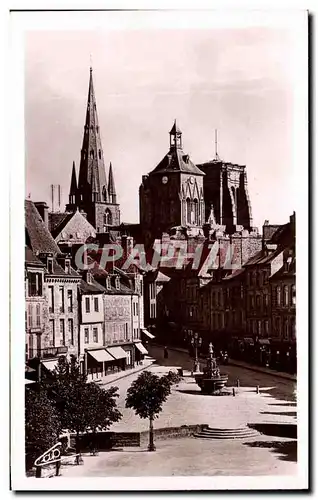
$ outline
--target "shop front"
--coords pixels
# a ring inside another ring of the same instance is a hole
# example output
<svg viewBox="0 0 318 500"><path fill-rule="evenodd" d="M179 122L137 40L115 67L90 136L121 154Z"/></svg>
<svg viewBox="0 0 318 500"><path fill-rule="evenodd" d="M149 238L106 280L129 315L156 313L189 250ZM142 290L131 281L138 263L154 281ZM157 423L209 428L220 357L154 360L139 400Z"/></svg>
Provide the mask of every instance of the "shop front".
<svg viewBox="0 0 318 500"><path fill-rule="evenodd" d="M87 350L85 354L86 354L86 372L89 380L94 380L99 379L105 376L113 371L113 366L116 361L114 357L105 349L97 349L93 350Z"/></svg>
<svg viewBox="0 0 318 500"><path fill-rule="evenodd" d="M142 366L144 358L148 353L147 349L144 346L141 342L135 342L135 358L136 362L139 366L140 363Z"/></svg>

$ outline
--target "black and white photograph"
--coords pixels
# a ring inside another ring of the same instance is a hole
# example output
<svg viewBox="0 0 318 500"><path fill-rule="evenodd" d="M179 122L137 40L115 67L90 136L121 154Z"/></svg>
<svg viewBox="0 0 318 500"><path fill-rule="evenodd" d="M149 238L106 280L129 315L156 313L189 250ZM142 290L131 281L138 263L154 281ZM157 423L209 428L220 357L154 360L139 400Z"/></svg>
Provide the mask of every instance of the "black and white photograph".
<svg viewBox="0 0 318 500"><path fill-rule="evenodd" d="M212 10L12 12L12 93L17 139L22 139L12 158L15 172L11 187L12 249L15 265L11 295L11 461L13 490L150 490L299 489L308 488L308 280L306 263L308 258L308 14L305 10L281 11Z"/></svg>

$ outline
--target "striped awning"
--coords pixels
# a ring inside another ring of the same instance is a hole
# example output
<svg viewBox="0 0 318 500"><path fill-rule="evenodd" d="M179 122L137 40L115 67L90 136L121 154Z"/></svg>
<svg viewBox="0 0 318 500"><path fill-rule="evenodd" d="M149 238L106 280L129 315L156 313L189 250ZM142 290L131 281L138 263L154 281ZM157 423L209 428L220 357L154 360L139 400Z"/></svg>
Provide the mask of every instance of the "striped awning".
<svg viewBox="0 0 318 500"><path fill-rule="evenodd" d="M47 370L52 371L57 367L58 363L58 359L52 359L54 360L41 361L41 363Z"/></svg>
<svg viewBox="0 0 318 500"><path fill-rule="evenodd" d="M94 350L86 351L98 362L102 362L113 361L114 359L114 358L110 353L105 350L107 349L97 349L99 350Z"/></svg>
<svg viewBox="0 0 318 500"><path fill-rule="evenodd" d="M119 346L115 346L117 347L107 347L107 351L111 354L111 356L117 360L126 358L127 356L127 355L126 351Z"/></svg>
<svg viewBox="0 0 318 500"><path fill-rule="evenodd" d="M149 330L143 329L142 330L142 331L145 335L151 339L153 339L156 337L148 331Z"/></svg>
<svg viewBox="0 0 318 500"><path fill-rule="evenodd" d="M136 348L140 351L140 353L144 354L148 354L148 352L146 348L145 348L141 342L136 342L138 343L135 343Z"/></svg>

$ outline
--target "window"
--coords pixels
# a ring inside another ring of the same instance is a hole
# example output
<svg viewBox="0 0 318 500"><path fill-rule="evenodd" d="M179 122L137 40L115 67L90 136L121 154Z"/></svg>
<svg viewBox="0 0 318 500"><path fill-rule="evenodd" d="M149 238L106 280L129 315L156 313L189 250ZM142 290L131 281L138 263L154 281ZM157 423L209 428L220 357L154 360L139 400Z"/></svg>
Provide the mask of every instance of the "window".
<svg viewBox="0 0 318 500"><path fill-rule="evenodd" d="M296 328L295 319L293 316L290 320L290 326L291 334L291 338L294 340L296 337Z"/></svg>
<svg viewBox="0 0 318 500"><path fill-rule="evenodd" d="M69 345L73 346L74 344L74 338L73 323L73 319L68 319L68 331L69 341Z"/></svg>
<svg viewBox="0 0 318 500"><path fill-rule="evenodd" d="M258 320L257 324L258 326L258 335L261 335L262 331L262 325L261 320Z"/></svg>
<svg viewBox="0 0 318 500"><path fill-rule="evenodd" d="M284 339L287 340L289 339L289 332L288 325L288 321L286 318L284 321Z"/></svg>
<svg viewBox="0 0 318 500"><path fill-rule="evenodd" d="M256 303L257 309L259 309L261 304L261 297L260 295L256 295Z"/></svg>
<svg viewBox="0 0 318 500"><path fill-rule="evenodd" d="M98 329L99 328L95 327L93 329L93 342L96 343L98 342Z"/></svg>
<svg viewBox="0 0 318 500"><path fill-rule="evenodd" d="M94 299L94 310L95 312L99 312L99 299L100 298L96 297Z"/></svg>
<svg viewBox="0 0 318 500"><path fill-rule="evenodd" d="M36 304L36 325L37 327L41 327L41 309L40 304Z"/></svg>
<svg viewBox="0 0 318 500"><path fill-rule="evenodd" d="M270 321L266 320L264 322L264 333L266 337L268 337L269 331L269 322Z"/></svg>
<svg viewBox="0 0 318 500"><path fill-rule="evenodd" d="M296 305L296 286L293 284L291 287L291 302L293 306Z"/></svg>
<svg viewBox="0 0 318 500"><path fill-rule="evenodd" d="M264 309L267 309L268 307L268 295L267 291L266 291L263 296L263 299Z"/></svg>
<svg viewBox="0 0 318 500"><path fill-rule="evenodd" d="M289 294L288 287L286 284L284 287L284 306L288 306L289 304Z"/></svg>
<svg viewBox="0 0 318 500"><path fill-rule="evenodd" d="M112 217L111 213L109 209L107 209L104 215L104 225L108 226L111 225L112 225Z"/></svg>
<svg viewBox="0 0 318 500"><path fill-rule="evenodd" d="M31 328L33 327L33 306L32 304L28 304L28 327Z"/></svg>
<svg viewBox="0 0 318 500"><path fill-rule="evenodd" d="M60 312L63 313L65 312L64 299L64 288L62 285L60 288L59 286L60 302Z"/></svg>
<svg viewBox="0 0 318 500"><path fill-rule="evenodd" d="M37 273L29 272L28 275L28 296L41 296L42 294L42 277L41 273Z"/></svg>
<svg viewBox="0 0 318 500"><path fill-rule="evenodd" d="M276 301L278 306L282 305L281 304L281 290L280 286L277 286L276 289Z"/></svg>
<svg viewBox="0 0 318 500"><path fill-rule="evenodd" d="M125 340L128 340L128 323L125 323L125 329L124 333L125 337Z"/></svg>
<svg viewBox="0 0 318 500"><path fill-rule="evenodd" d="M73 312L73 295L72 290L68 290L67 293L68 312Z"/></svg>
<svg viewBox="0 0 318 500"><path fill-rule="evenodd" d="M109 291L111 288L111 282L110 277L107 277L106 280L106 287Z"/></svg>
<svg viewBox="0 0 318 500"><path fill-rule="evenodd" d="M47 260L47 267L48 273L52 274L53 272L53 259L52 257L48 257Z"/></svg>
<svg viewBox="0 0 318 500"><path fill-rule="evenodd" d="M99 148L98 154L100 160L101 158L101 150Z"/></svg>
<svg viewBox="0 0 318 500"><path fill-rule="evenodd" d="M54 312L54 290L53 286L49 286L48 288L49 300L49 312L52 313Z"/></svg>
<svg viewBox="0 0 318 500"><path fill-rule="evenodd" d="M70 265L70 261L71 260L67 259L65 261L65 272L68 274L70 274L71 267Z"/></svg>
<svg viewBox="0 0 318 500"><path fill-rule="evenodd" d="M60 345L66 346L65 345L65 323L64 319L60 319Z"/></svg>
<svg viewBox="0 0 318 500"><path fill-rule="evenodd" d="M115 282L115 286L116 290L119 290L120 288L120 282L119 277L116 277Z"/></svg>
<svg viewBox="0 0 318 500"><path fill-rule="evenodd" d="M90 329L86 328L84 330L84 343L88 344L89 342L89 330Z"/></svg>
<svg viewBox="0 0 318 500"><path fill-rule="evenodd" d="M85 299L85 307L86 313L90 313L90 299L91 298L87 297Z"/></svg>
<svg viewBox="0 0 318 500"><path fill-rule="evenodd" d="M254 299L254 295L250 295L250 309L254 309L255 303Z"/></svg>
<svg viewBox="0 0 318 500"><path fill-rule="evenodd" d="M266 284L268 280L267 273L266 269L264 272L263 270L263 284Z"/></svg>
<svg viewBox="0 0 318 500"><path fill-rule="evenodd" d="M55 323L54 319L50 319L49 321L50 333L50 338L49 342L50 346L55 346Z"/></svg>
<svg viewBox="0 0 318 500"><path fill-rule="evenodd" d="M281 332L281 322L280 317L276 317L275 322L275 328L277 336L280 336Z"/></svg>

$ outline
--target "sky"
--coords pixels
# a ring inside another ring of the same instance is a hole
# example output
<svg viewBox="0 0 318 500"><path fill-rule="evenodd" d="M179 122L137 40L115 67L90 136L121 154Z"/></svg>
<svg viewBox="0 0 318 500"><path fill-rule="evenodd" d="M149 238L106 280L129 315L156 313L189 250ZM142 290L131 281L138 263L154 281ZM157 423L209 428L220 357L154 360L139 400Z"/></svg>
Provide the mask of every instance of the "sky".
<svg viewBox="0 0 318 500"><path fill-rule="evenodd" d="M121 220L127 222L139 222L139 188L142 176L153 169L168 151L170 130L175 118L183 133L183 147L195 163L206 162L214 157L214 130L218 129L218 155L225 161L246 165L249 192L254 225L260 228L266 219L273 223L286 223L295 208L295 167L293 159L294 97L293 32L287 29L259 27L247 27L236 29L139 29L51 31L28 31L25 40L25 106L26 174L25 195L35 201L46 201L51 207L50 184L61 184L63 204L67 203L73 159L78 173L80 152L85 118L90 64L92 64L94 83L106 171L111 160L113 167L118 200L121 206Z"/></svg>

